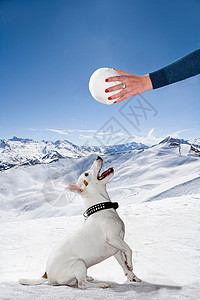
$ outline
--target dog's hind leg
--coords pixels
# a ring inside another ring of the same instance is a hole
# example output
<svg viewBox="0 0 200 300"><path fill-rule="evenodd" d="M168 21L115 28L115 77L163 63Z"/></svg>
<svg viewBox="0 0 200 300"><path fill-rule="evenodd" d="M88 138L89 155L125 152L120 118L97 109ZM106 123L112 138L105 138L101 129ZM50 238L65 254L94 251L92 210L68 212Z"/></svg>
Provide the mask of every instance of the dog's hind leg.
<svg viewBox="0 0 200 300"><path fill-rule="evenodd" d="M78 287L82 289L89 288L96 288L94 287L101 288L107 288L110 286L105 283L100 283L89 282L87 279L87 268L84 261L80 259L76 261L71 268L71 270L76 279L77 279L78 283Z"/></svg>
<svg viewBox="0 0 200 300"><path fill-rule="evenodd" d="M130 281L139 282L141 281L133 272L129 270L125 261L125 257L124 257L122 252L120 251L118 251L114 256L115 258L118 262L122 268L124 272L125 276L127 276L127 277Z"/></svg>

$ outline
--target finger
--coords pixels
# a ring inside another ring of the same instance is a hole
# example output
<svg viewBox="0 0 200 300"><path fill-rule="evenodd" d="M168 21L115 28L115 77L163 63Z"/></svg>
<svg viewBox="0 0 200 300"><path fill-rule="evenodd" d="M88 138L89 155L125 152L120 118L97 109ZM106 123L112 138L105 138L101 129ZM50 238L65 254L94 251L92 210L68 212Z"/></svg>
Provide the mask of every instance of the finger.
<svg viewBox="0 0 200 300"><path fill-rule="evenodd" d="M114 103L118 103L130 97L131 96L127 96L127 94L123 96L116 100Z"/></svg>
<svg viewBox="0 0 200 300"><path fill-rule="evenodd" d="M105 82L119 81L122 81L123 80L122 76L113 76L115 77L110 77L106 79L105 78Z"/></svg>
<svg viewBox="0 0 200 300"><path fill-rule="evenodd" d="M115 103L118 103L124 100L130 98L128 97L139 95L136 93L127 93L125 94L118 99L117 99Z"/></svg>
<svg viewBox="0 0 200 300"><path fill-rule="evenodd" d="M109 97L108 96L108 100L113 100L117 98L121 97L125 94L123 90L118 93Z"/></svg>
<svg viewBox="0 0 200 300"><path fill-rule="evenodd" d="M123 71L114 69L121 75L129 76L133 74L125 72Z"/></svg>
<svg viewBox="0 0 200 300"><path fill-rule="evenodd" d="M114 91L123 89L122 84L118 84L118 85L113 86L106 89L105 92L108 93Z"/></svg>

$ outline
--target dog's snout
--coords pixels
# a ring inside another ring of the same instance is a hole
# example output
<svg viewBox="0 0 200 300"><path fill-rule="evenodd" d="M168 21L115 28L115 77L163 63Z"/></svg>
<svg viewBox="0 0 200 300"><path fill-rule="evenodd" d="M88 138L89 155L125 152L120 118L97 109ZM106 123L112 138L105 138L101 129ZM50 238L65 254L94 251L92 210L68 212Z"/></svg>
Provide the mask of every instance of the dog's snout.
<svg viewBox="0 0 200 300"><path fill-rule="evenodd" d="M103 159L99 156L97 156L96 160L100 160L103 161Z"/></svg>

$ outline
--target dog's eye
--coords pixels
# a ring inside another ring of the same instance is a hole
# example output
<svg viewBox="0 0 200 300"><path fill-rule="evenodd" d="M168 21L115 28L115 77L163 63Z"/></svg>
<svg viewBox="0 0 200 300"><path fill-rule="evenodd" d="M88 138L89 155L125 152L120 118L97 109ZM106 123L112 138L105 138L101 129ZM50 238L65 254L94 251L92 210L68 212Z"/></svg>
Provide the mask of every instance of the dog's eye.
<svg viewBox="0 0 200 300"><path fill-rule="evenodd" d="M86 173L85 172L85 176L88 176L90 174Z"/></svg>

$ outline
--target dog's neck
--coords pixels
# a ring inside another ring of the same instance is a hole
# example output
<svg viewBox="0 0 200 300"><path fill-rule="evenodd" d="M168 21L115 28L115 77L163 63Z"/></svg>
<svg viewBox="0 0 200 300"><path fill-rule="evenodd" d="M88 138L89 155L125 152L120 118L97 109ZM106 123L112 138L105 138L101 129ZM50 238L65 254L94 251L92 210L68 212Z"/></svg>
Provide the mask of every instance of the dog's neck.
<svg viewBox="0 0 200 300"><path fill-rule="evenodd" d="M83 197L84 205L85 205L85 209L87 209L92 206L99 203L106 202L111 202L111 200L106 190L103 190L102 193L98 194L94 194L86 197Z"/></svg>

